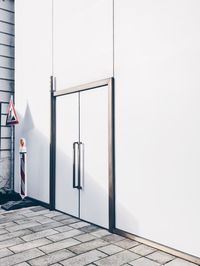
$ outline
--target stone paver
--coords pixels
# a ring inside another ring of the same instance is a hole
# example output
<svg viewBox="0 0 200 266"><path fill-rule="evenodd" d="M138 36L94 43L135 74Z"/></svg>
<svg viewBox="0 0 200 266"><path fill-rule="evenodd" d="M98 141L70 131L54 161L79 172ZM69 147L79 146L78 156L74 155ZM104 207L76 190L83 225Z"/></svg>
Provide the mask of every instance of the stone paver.
<svg viewBox="0 0 200 266"><path fill-rule="evenodd" d="M140 255L145 256L150 254L156 251L157 250L149 246L142 244L143 245L139 245L131 249L131 251Z"/></svg>
<svg viewBox="0 0 200 266"><path fill-rule="evenodd" d="M37 232L42 231L49 229L53 229L57 227L62 226L62 223L54 221L50 223L47 223L36 226L30 228L33 232Z"/></svg>
<svg viewBox="0 0 200 266"><path fill-rule="evenodd" d="M13 238L8 240L2 241L0 241L0 250L4 248L10 247L16 245L23 243L25 242L20 238Z"/></svg>
<svg viewBox="0 0 200 266"><path fill-rule="evenodd" d="M117 266L122 265L129 262L134 260L140 257L139 256L139 255L133 253L129 251L125 250L125 251L120 252L116 254L110 256L100 260L96 262L95 263L100 266L108 266L113 265Z"/></svg>
<svg viewBox="0 0 200 266"><path fill-rule="evenodd" d="M28 263L24 262L22 263L20 263L15 266L30 266Z"/></svg>
<svg viewBox="0 0 200 266"><path fill-rule="evenodd" d="M44 253L37 249L33 249L29 250L16 254L6 257L0 259L0 265L5 266L9 266L19 264L19 263L24 262L30 259L38 257L43 255ZM39 265L41 266L43 264Z"/></svg>
<svg viewBox="0 0 200 266"><path fill-rule="evenodd" d="M64 249L65 250L62 250L46 255L29 261L29 264L33 266L45 266L50 265L54 263L58 262L71 257L75 255L73 253L69 251Z"/></svg>
<svg viewBox="0 0 200 266"><path fill-rule="evenodd" d="M73 237L76 239L82 242L87 242L91 240L96 239L96 237L94 235L87 233L83 234Z"/></svg>
<svg viewBox="0 0 200 266"><path fill-rule="evenodd" d="M9 250L10 249L5 248L3 249L1 249L0 252L0 258L2 258L13 254L14 253Z"/></svg>
<svg viewBox="0 0 200 266"><path fill-rule="evenodd" d="M71 227L67 225L63 225L63 226L56 227L53 229L59 232L64 232L72 230L72 227Z"/></svg>
<svg viewBox="0 0 200 266"><path fill-rule="evenodd" d="M176 258L176 259L166 264L166 266L196 266L196 264L192 263L189 262L178 258Z"/></svg>
<svg viewBox="0 0 200 266"><path fill-rule="evenodd" d="M93 250L80 255L74 257L70 259L66 260L60 263L65 266L73 266L71 265L81 266L86 265L90 263L98 260L105 257L106 255L103 253L99 251L95 250Z"/></svg>
<svg viewBox="0 0 200 266"><path fill-rule="evenodd" d="M30 249L38 247L52 243L51 242L51 241L45 238L40 238L42 239L33 240L35 241L26 242L22 244L16 245L12 247L8 248L15 253L17 253Z"/></svg>
<svg viewBox="0 0 200 266"><path fill-rule="evenodd" d="M23 266L44 266L48 265L55 266L70 265L81 266L85 265L89 266L117 266L121 265L126 266L183 266L193 266L197 265L175 257L151 247L115 234L112 234L107 230L80 220L71 216L60 213L56 211L50 211L38 205L33 207L7 212L0 209L0 266L10 266L14 265Z"/></svg>
<svg viewBox="0 0 200 266"><path fill-rule="evenodd" d="M94 249L108 245L109 244L105 241L101 239L96 239L94 240L80 244L69 248L69 250L70 250L75 253L78 254L84 253Z"/></svg>
<svg viewBox="0 0 200 266"><path fill-rule="evenodd" d="M81 231L74 229L71 230L66 232L60 233L56 232L58 233L47 237L49 239L53 241L58 241L68 238L81 234Z"/></svg>
<svg viewBox="0 0 200 266"><path fill-rule="evenodd" d="M98 230L91 233L91 235L93 235L97 237L101 237L112 234L107 230L101 229Z"/></svg>
<svg viewBox="0 0 200 266"><path fill-rule="evenodd" d="M0 236L0 241L3 241L14 238L15 237L22 237L26 235L28 235L32 233L29 229L23 229L25 230L21 230L14 232L1 235Z"/></svg>
<svg viewBox="0 0 200 266"><path fill-rule="evenodd" d="M82 221L80 222L74 223L70 225L72 227L76 229L78 229L89 225L89 223L83 222Z"/></svg>
<svg viewBox="0 0 200 266"><path fill-rule="evenodd" d="M108 255L112 255L121 251L123 251L123 249L118 246L112 244L108 245L97 249L107 254Z"/></svg>
<svg viewBox="0 0 200 266"><path fill-rule="evenodd" d="M137 242L129 239L126 239L119 241L114 244L125 249L129 249L133 247L137 246L140 244Z"/></svg>
<svg viewBox="0 0 200 266"><path fill-rule="evenodd" d="M110 243L114 243L119 241L125 239L124 237L114 234L113 234L103 237L104 240Z"/></svg>
<svg viewBox="0 0 200 266"><path fill-rule="evenodd" d="M173 260L174 258L175 260L175 257L171 255L161 251L157 251L147 256L147 258L148 258L161 264L166 264L168 262Z"/></svg>
<svg viewBox="0 0 200 266"><path fill-rule="evenodd" d="M53 235L58 233L58 232L52 229L47 229L49 230L46 230L35 233L24 236L21 238L25 241L30 241L45 237Z"/></svg>
<svg viewBox="0 0 200 266"><path fill-rule="evenodd" d="M157 262L149 260L148 258L142 257L144 258L140 258L136 260L129 263L130 265L137 266L158 266L162 265L157 263Z"/></svg>
<svg viewBox="0 0 200 266"><path fill-rule="evenodd" d="M46 245L42 247L40 247L40 251L41 250L45 253L49 253L59 250L71 247L72 246L79 244L80 242L72 238L70 238L57 242L47 245Z"/></svg>

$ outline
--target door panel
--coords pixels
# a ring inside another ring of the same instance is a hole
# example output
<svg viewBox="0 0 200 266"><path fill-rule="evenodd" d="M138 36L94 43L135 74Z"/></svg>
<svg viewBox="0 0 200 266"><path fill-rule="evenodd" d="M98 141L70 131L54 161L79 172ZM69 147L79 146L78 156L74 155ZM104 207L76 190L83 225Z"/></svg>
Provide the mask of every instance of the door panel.
<svg viewBox="0 0 200 266"><path fill-rule="evenodd" d="M80 138L83 145L81 150L82 156L80 157L84 158L84 167L81 166L82 189L80 193L80 217L83 219L106 228L108 228L108 177L108 86L105 87L91 90L80 93Z"/></svg>
<svg viewBox="0 0 200 266"><path fill-rule="evenodd" d="M73 143L79 141L79 118L78 109L79 111L78 93L73 94L57 98L57 112L56 117L57 121L56 130L56 168L56 209L70 214L78 217L79 211L79 193L77 189L73 187L73 161L74 157L73 150Z"/></svg>

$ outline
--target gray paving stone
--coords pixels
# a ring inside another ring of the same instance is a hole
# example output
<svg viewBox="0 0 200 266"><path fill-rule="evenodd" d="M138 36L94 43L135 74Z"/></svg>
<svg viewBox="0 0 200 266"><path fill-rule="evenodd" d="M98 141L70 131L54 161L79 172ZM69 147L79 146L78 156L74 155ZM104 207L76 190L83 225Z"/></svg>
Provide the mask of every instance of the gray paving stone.
<svg viewBox="0 0 200 266"><path fill-rule="evenodd" d="M1 258L0 261L0 265L4 266L8 266L15 265L28 260L38 257L45 254L37 249L32 249L16 254L12 255L8 257Z"/></svg>
<svg viewBox="0 0 200 266"><path fill-rule="evenodd" d="M139 245L130 249L130 251L131 251L140 255L145 256L150 254L156 251L157 250L149 246L142 244L140 245Z"/></svg>
<svg viewBox="0 0 200 266"><path fill-rule="evenodd" d="M12 252L6 248L2 249L0 251L0 258L1 258L12 255L14 253Z"/></svg>
<svg viewBox="0 0 200 266"><path fill-rule="evenodd" d="M81 266L86 265L92 262L100 259L105 257L106 255L103 253L99 251L95 250L88 252L71 258L64 261L61 261L60 263L65 266L70 266L74 265L77 266Z"/></svg>
<svg viewBox="0 0 200 266"><path fill-rule="evenodd" d="M49 210L46 209L36 212L24 213L24 216L27 217L33 217L42 215L47 214L50 212Z"/></svg>
<svg viewBox="0 0 200 266"><path fill-rule="evenodd" d="M166 264L168 262L173 260L174 258L175 260L175 257L171 255L161 251L157 251L147 256L148 258L157 262L161 264Z"/></svg>
<svg viewBox="0 0 200 266"><path fill-rule="evenodd" d="M21 225L21 224L25 224L33 221L33 218L23 218L25 219L21 219L14 222L16 223L14 224L16 227L16 224Z"/></svg>
<svg viewBox="0 0 200 266"><path fill-rule="evenodd" d="M73 256L75 255L71 252L67 250L62 250L60 251L54 252L50 254L46 255L43 256L36 259L35 259L28 261L29 264L33 266L45 266L50 265L57 262L64 260Z"/></svg>
<svg viewBox="0 0 200 266"><path fill-rule="evenodd" d="M24 262L22 263L15 265L17 266L30 266L28 263Z"/></svg>
<svg viewBox="0 0 200 266"><path fill-rule="evenodd" d="M18 225L5 228L10 232L15 232L20 230L27 229L31 227L39 225L39 223L35 222L29 222L27 223Z"/></svg>
<svg viewBox="0 0 200 266"><path fill-rule="evenodd" d="M63 214L58 215L60 216L56 216L51 219L54 219L56 221L60 221L69 219L73 219L75 222L80 221L78 219L74 218L71 217L71 216Z"/></svg>
<svg viewBox="0 0 200 266"><path fill-rule="evenodd" d="M95 231L99 230L99 227L98 227L94 225L90 225L88 226L82 227L81 230L82 231L86 233L91 233Z"/></svg>
<svg viewBox="0 0 200 266"><path fill-rule="evenodd" d="M141 258L140 258L131 262L129 262L130 265L137 266L159 266L161 265L157 263L157 262L149 260L148 258L143 257Z"/></svg>
<svg viewBox="0 0 200 266"><path fill-rule="evenodd" d="M51 212L43 215L50 218L57 216L61 215L60 214L59 212L55 211L49 211Z"/></svg>
<svg viewBox="0 0 200 266"><path fill-rule="evenodd" d="M87 242L91 240L95 239L97 238L93 235L86 233L84 234L73 237L76 239L82 242Z"/></svg>
<svg viewBox="0 0 200 266"><path fill-rule="evenodd" d="M94 263L100 266L107 266L113 265L117 266L122 265L129 262L134 260L138 258L140 256L129 251L125 250L125 251L120 252L116 254L110 256L100 260Z"/></svg>
<svg viewBox="0 0 200 266"><path fill-rule="evenodd" d="M104 240L111 243L114 243L122 240L126 238L123 237L115 234L113 234L103 237Z"/></svg>
<svg viewBox="0 0 200 266"><path fill-rule="evenodd" d="M10 239L3 241L0 242L0 249L1 249L13 246L19 244L24 243L25 242L21 239L19 238L14 238Z"/></svg>
<svg viewBox="0 0 200 266"><path fill-rule="evenodd" d="M32 233L29 229L23 229L25 230L21 230L14 232L1 235L0 236L0 241L2 241L17 237L21 237Z"/></svg>
<svg viewBox="0 0 200 266"><path fill-rule="evenodd" d="M196 264L183 260L179 258L177 258L172 261L164 265L169 266L198 266Z"/></svg>
<svg viewBox="0 0 200 266"><path fill-rule="evenodd" d="M39 248L41 250L45 253L49 253L59 250L63 249L79 244L80 242L72 238L69 238L58 242L52 243Z"/></svg>
<svg viewBox="0 0 200 266"><path fill-rule="evenodd" d="M8 231L4 229L0 229L0 235L3 234L9 233L8 232Z"/></svg>
<svg viewBox="0 0 200 266"><path fill-rule="evenodd" d="M91 241L83 243L82 243L78 245L68 248L71 251L77 254L79 254L90 251L91 250L102 247L106 245L107 245L109 244L105 241L101 239L96 239Z"/></svg>
<svg viewBox="0 0 200 266"><path fill-rule="evenodd" d="M72 227L76 229L77 229L90 225L90 224L86 222L80 221L81 222L74 223L70 225Z"/></svg>
<svg viewBox="0 0 200 266"><path fill-rule="evenodd" d="M99 230L92 232L91 234L97 237L101 237L112 234L107 230L103 229L99 229Z"/></svg>
<svg viewBox="0 0 200 266"><path fill-rule="evenodd" d="M30 241L45 237L53 235L58 233L58 232L52 229L47 229L49 230L46 230L30 234L23 237L21 238L25 241Z"/></svg>
<svg viewBox="0 0 200 266"><path fill-rule="evenodd" d="M119 241L114 244L125 249L129 249L133 247L138 246L140 243L137 242L129 239L126 239Z"/></svg>
<svg viewBox="0 0 200 266"><path fill-rule="evenodd" d="M22 244L17 245L10 247L10 251L11 250L15 253L17 253L30 249L38 247L52 243L51 241L45 238L40 238L42 239L33 240L35 241L26 242Z"/></svg>
<svg viewBox="0 0 200 266"><path fill-rule="evenodd" d="M49 236L47 238L53 241L58 241L68 238L70 238L77 235L81 234L81 231L80 231L76 229L72 229L72 230L66 232L58 233L56 230L57 234Z"/></svg>
<svg viewBox="0 0 200 266"><path fill-rule="evenodd" d="M0 224L8 222L14 221L25 218L25 216L16 214L14 213L10 214L10 213L8 214L3 216L3 214L1 218L0 216Z"/></svg>
<svg viewBox="0 0 200 266"><path fill-rule="evenodd" d="M54 222L54 220L44 216L40 216L38 217L34 220L41 224L45 224Z"/></svg>
<svg viewBox="0 0 200 266"><path fill-rule="evenodd" d="M0 228L4 228L8 226L13 226L17 224L13 222L8 222L0 224Z"/></svg>
<svg viewBox="0 0 200 266"><path fill-rule="evenodd" d="M30 228L33 232L37 232L49 229L54 229L55 227L62 226L62 223L58 222L54 221L56 222L47 223L36 226Z"/></svg>
<svg viewBox="0 0 200 266"><path fill-rule="evenodd" d="M78 220L75 218L69 218L61 220L60 221L61 223L65 225L70 225L77 222Z"/></svg>
<svg viewBox="0 0 200 266"><path fill-rule="evenodd" d="M40 210L45 210L47 209L41 206L36 206L35 208L34 206L31 210L35 212L42 211Z"/></svg>
<svg viewBox="0 0 200 266"><path fill-rule="evenodd" d="M53 228L57 231L60 232L64 232L72 230L72 227L69 227L68 225L64 225L62 226Z"/></svg>
<svg viewBox="0 0 200 266"><path fill-rule="evenodd" d="M113 255L113 254L123 251L123 250L122 248L112 244L108 245L97 249L109 255Z"/></svg>

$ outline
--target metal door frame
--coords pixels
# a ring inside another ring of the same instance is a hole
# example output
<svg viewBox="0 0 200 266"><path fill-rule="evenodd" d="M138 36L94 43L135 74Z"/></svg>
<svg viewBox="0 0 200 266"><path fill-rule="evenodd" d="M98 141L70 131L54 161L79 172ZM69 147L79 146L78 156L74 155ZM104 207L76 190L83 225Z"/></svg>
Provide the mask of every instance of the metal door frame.
<svg viewBox="0 0 200 266"><path fill-rule="evenodd" d="M109 231L113 232L115 225L115 146L114 135L115 129L114 131L115 126L114 121L114 79L113 77L93 82L73 87L61 90L56 91L56 78L51 75L51 89L50 93L51 111L50 141L50 176L49 183L50 189L49 187L50 197L49 199L50 203L50 209L55 211L55 198L56 188L55 190L56 182L56 98L62 96L83 91L108 86L108 147L108 151L109 165L108 169L109 179L109 201L108 199L109 205Z"/></svg>

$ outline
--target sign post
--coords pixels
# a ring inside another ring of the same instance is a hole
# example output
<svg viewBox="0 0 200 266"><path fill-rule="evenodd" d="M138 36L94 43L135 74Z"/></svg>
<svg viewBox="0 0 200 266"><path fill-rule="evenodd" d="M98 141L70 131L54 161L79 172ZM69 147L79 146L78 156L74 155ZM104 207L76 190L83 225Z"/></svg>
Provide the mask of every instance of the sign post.
<svg viewBox="0 0 200 266"><path fill-rule="evenodd" d="M11 97L8 108L6 121L6 125L12 126L11 127L11 178L10 183L11 189L14 189L14 125L19 123L19 122L16 111L15 110L12 98L13 98L12 95Z"/></svg>
<svg viewBox="0 0 200 266"><path fill-rule="evenodd" d="M21 179L20 190L21 196L23 197L27 196L27 179L26 162L26 143L24 138L21 138L20 141L20 150L19 148L20 156L20 175Z"/></svg>

